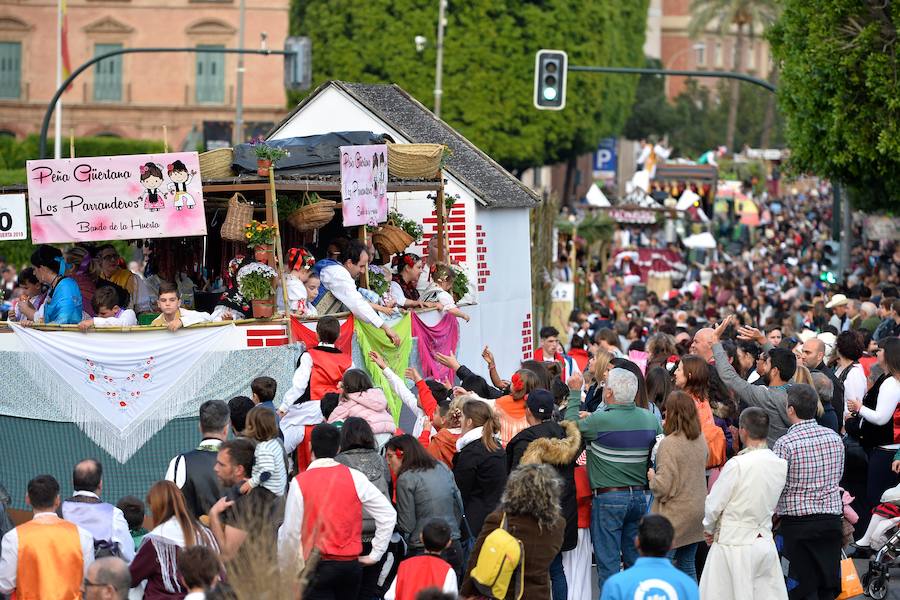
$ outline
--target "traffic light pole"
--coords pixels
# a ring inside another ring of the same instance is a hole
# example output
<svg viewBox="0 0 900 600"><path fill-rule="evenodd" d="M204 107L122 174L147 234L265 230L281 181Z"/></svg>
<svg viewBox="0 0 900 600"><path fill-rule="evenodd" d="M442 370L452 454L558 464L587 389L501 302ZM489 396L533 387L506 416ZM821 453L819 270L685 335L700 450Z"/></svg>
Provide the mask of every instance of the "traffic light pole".
<svg viewBox="0 0 900 600"><path fill-rule="evenodd" d="M768 81L738 72L722 71L678 70L647 68L590 66L579 66L569 65L567 71L574 72L608 73L617 74L650 74L694 77L717 78L735 79L763 87L774 94L778 89Z"/></svg>
<svg viewBox="0 0 900 600"><path fill-rule="evenodd" d="M57 103L64 92L82 72L99 62L105 59L118 55L144 53L215 53L230 54L287 55L291 53L281 50L262 50L190 47L192 48L125 48L111 51L94 57L78 67L70 75L59 87L49 103L43 119L40 136L39 153L41 159L47 158L47 137L50 121Z"/></svg>

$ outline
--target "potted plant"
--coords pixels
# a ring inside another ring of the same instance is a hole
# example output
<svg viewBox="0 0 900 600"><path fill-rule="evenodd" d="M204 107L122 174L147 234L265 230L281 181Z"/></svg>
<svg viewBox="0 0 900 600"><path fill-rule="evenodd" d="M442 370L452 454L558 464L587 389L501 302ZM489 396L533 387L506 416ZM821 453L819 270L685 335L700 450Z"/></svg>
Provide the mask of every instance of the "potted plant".
<svg viewBox="0 0 900 600"><path fill-rule="evenodd" d="M268 177L269 171L277 160L287 157L291 154L284 149L267 144L262 138L256 138L249 143L254 149L257 159L258 175L262 177Z"/></svg>
<svg viewBox="0 0 900 600"><path fill-rule="evenodd" d="M385 267L370 264L368 267L369 273L368 283L370 289L381 297L388 292L390 284L385 274Z"/></svg>
<svg viewBox="0 0 900 600"><path fill-rule="evenodd" d="M465 270L460 264L452 264L451 267L454 271L456 275L454 279L451 291L455 301L458 302L469 292L469 281Z"/></svg>
<svg viewBox="0 0 900 600"><path fill-rule="evenodd" d="M270 264L274 262L273 242L275 238L276 228L274 225L269 225L266 221L261 222L252 220L244 226L244 236L249 247L254 249L254 258L259 262L266 264Z"/></svg>
<svg viewBox="0 0 900 600"><path fill-rule="evenodd" d="M239 271L237 276L239 293L246 299L251 300L253 318L271 318L274 313L275 306L273 282L277 276L276 271L270 266L257 261L244 266Z"/></svg>

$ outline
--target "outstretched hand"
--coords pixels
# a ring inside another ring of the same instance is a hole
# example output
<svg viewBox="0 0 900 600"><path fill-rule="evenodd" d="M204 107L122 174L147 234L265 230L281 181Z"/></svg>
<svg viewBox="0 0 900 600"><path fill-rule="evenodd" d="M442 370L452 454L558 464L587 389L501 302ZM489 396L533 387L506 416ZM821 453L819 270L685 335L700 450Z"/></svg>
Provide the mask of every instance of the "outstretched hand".
<svg viewBox="0 0 900 600"><path fill-rule="evenodd" d="M384 370L387 366L385 361L381 355L376 351L369 351L368 357L371 361L377 365L380 369Z"/></svg>
<svg viewBox="0 0 900 600"><path fill-rule="evenodd" d="M765 335L759 329L749 326L740 326L738 329L738 339L745 341L754 341L762 345L765 343Z"/></svg>
<svg viewBox="0 0 900 600"><path fill-rule="evenodd" d="M723 319L722 322L717 325L714 330L714 335L715 341L719 341L722 335L731 323L734 315L729 315Z"/></svg>
<svg viewBox="0 0 900 600"><path fill-rule="evenodd" d="M460 368L460 364L454 355L450 354L444 355L446 354L436 353L435 358L439 363L451 369L455 372Z"/></svg>

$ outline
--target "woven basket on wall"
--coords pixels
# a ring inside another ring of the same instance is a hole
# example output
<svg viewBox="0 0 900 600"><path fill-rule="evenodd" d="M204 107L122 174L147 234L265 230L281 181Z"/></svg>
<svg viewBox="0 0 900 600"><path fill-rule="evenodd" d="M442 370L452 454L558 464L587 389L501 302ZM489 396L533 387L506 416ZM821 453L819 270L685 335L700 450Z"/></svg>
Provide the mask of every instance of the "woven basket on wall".
<svg viewBox="0 0 900 600"><path fill-rule="evenodd" d="M444 148L442 144L388 144L388 171L391 176L401 179L431 179L436 177L439 171Z"/></svg>
<svg viewBox="0 0 900 600"><path fill-rule="evenodd" d="M387 224L380 227L372 236L373 244L383 259L387 258L394 254L402 252L412 244L416 240L400 227Z"/></svg>
<svg viewBox="0 0 900 600"><path fill-rule="evenodd" d="M246 225L253 219L253 205L249 203L243 195L239 193L235 193L229 200L227 213L221 229L221 235L222 239L238 242L242 242L246 241L244 234Z"/></svg>
<svg viewBox="0 0 900 600"><path fill-rule="evenodd" d="M222 148L205 152L199 154L199 161L202 180L220 179L233 177L232 167L233 157L233 148Z"/></svg>
<svg viewBox="0 0 900 600"><path fill-rule="evenodd" d="M334 216L336 202L329 200L320 200L314 203L307 204L292 212L287 218L288 223L293 227L299 231L308 231L318 229L328 224Z"/></svg>

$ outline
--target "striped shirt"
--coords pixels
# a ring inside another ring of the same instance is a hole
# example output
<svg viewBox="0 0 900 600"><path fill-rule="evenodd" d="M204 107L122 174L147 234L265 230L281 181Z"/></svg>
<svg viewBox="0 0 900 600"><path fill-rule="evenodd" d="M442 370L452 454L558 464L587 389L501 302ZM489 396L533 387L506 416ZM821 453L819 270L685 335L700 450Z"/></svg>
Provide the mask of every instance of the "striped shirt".
<svg viewBox="0 0 900 600"><path fill-rule="evenodd" d="M609 487L646 486L650 453L657 435L663 433L660 424L656 417L646 409L637 407L632 403L623 405L613 404L599 410L583 419L577 419L580 399L580 394L575 391L570 397L565 419L575 421L587 446L587 466L592 489Z"/></svg>
<svg viewBox="0 0 900 600"><path fill-rule="evenodd" d="M287 478L283 447L278 437L256 444L251 480L252 487L262 486L278 496L283 496L286 490Z"/></svg>

